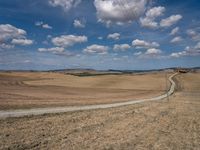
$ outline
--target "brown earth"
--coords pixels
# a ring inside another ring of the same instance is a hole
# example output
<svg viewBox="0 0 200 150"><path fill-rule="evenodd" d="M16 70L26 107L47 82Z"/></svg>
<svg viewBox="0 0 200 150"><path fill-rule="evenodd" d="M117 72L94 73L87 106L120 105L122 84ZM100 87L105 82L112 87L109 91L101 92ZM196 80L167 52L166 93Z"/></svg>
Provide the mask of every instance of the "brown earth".
<svg viewBox="0 0 200 150"><path fill-rule="evenodd" d="M199 150L200 146L200 73L188 73L186 74L182 74L176 77L178 84L175 94L170 97L169 101L165 100L160 102L145 103L110 109L74 112L59 114L38 116L19 118L11 118L3 120L0 120L0 149L81 149L79 150L86 149L121 149L158 150Z"/></svg>
<svg viewBox="0 0 200 150"><path fill-rule="evenodd" d="M0 109L14 109L21 108L44 107L67 106L93 104L97 104L112 103L121 101L125 101L137 99L146 98L157 96L163 94L166 90L166 81L164 73L149 73L141 75L106 75L94 76L80 77L71 75L67 75L62 73L36 72L13 72L9 73L0 73ZM168 73L169 76L171 73Z"/></svg>

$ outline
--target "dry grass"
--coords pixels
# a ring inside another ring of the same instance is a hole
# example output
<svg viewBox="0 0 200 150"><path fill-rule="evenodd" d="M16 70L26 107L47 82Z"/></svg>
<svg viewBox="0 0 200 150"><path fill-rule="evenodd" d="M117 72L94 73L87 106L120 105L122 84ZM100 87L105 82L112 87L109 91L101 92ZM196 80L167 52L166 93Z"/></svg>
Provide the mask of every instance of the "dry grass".
<svg viewBox="0 0 200 150"><path fill-rule="evenodd" d="M0 73L0 109L30 108L33 107L48 107L74 105L96 104L105 103L111 103L115 102L131 100L135 99L151 97L159 95L165 92L165 75L162 73L149 73L142 75L106 75L96 76L82 77L67 75L60 73L34 72L14 72L10 73Z"/></svg>
<svg viewBox="0 0 200 150"><path fill-rule="evenodd" d="M171 96L169 101L146 103L111 109L84 111L69 113L39 116L20 118L12 118L0 121L0 149L81 149L132 149L141 149L139 150L154 149L161 150L174 149L189 150L187 149L199 150L200 144L200 78L199 73L190 73L178 76L177 79L180 83L175 94L176 95Z"/></svg>

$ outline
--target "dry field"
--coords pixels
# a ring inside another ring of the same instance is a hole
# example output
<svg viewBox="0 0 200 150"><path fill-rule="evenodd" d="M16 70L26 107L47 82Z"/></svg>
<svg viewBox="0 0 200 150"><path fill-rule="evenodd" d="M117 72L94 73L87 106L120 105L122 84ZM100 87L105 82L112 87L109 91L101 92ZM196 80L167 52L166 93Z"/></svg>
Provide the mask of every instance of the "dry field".
<svg viewBox="0 0 200 150"><path fill-rule="evenodd" d="M158 102L145 103L110 109L84 111L38 116L19 118L11 118L3 120L0 120L0 149L76 149L92 149L104 149L108 150L117 149L155 150L199 150L200 146L200 73L189 73L179 75L175 78L179 82L175 94L170 97L169 101L165 100ZM154 89L162 85L156 85L161 81L158 77L164 75L154 74L149 78L154 80ZM29 84L39 84L38 81L33 82L28 79ZM143 79L148 76L145 75L140 77ZM151 86L143 84L145 88ZM156 82L154 78L156 75L157 77ZM142 88L142 84L138 86ZM133 80L136 80L133 75Z"/></svg>
<svg viewBox="0 0 200 150"><path fill-rule="evenodd" d="M0 73L0 110L7 109L25 108L40 107L69 106L77 105L110 103L130 100L142 98L147 98L160 95L165 92L166 88L166 82L164 73L150 73L142 75L107 75L95 76L81 77L70 75L66 75L62 73L36 72L13 72L9 73Z"/></svg>

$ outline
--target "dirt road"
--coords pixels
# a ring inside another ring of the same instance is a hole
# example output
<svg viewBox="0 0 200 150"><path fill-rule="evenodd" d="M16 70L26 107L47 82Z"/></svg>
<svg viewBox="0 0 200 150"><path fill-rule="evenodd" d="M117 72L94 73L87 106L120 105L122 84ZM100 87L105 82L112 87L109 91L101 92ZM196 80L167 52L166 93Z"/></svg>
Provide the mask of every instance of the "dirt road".
<svg viewBox="0 0 200 150"><path fill-rule="evenodd" d="M172 94L173 94L175 87L175 83L172 78L178 74L176 73L169 77L169 80L171 84L171 86L168 92L162 95L156 97L144 99L127 101L128 102L123 102L108 104L90 105L81 106L77 106L69 107L71 106L66 107L62 107L46 108L25 109L18 110L0 111L0 118L16 117L20 117L34 115L40 115L54 113L59 113L75 111L87 110L98 109L112 108L115 107L123 106L140 103L152 101L156 101L161 100Z"/></svg>
<svg viewBox="0 0 200 150"><path fill-rule="evenodd" d="M178 75L172 80L176 81L176 92L169 97L169 101L164 100L160 101L148 102L114 108L104 109L99 109L84 111L79 111L55 114L50 114L24 117L0 119L0 149L31 149L36 150L40 149L49 150L60 150L64 149L75 150L92 150L96 149L103 150L133 150L131 149L140 150L199 150L200 144L200 77L200 73L187 73Z"/></svg>
<svg viewBox="0 0 200 150"><path fill-rule="evenodd" d="M145 99L151 97L155 97L164 94L166 91L166 83L165 72L155 72L139 74L106 75L88 76L81 77L67 74L54 72L55 73L47 72L0 72L0 110L26 109L37 108L64 107L62 106L80 106L102 104L107 104L121 102L138 99ZM171 75L172 71L167 73ZM169 83L168 88L169 90Z"/></svg>

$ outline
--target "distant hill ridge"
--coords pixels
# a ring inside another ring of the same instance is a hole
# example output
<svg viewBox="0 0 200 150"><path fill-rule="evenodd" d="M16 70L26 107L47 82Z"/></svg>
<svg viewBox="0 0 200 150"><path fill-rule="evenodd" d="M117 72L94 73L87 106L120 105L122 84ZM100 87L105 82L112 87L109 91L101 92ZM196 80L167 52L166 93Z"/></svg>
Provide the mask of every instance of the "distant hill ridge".
<svg viewBox="0 0 200 150"><path fill-rule="evenodd" d="M158 69L136 70L120 70L114 69L102 70L98 70L87 68L78 68L72 69L74 68L70 69L64 69L48 70L30 70L32 69L28 70L0 70L2 72L6 72L4 71L9 72L62 72L71 73L69 72L74 73L82 72L99 73L134 73L147 72L162 71L171 70L175 70L181 67L173 67L169 68ZM182 68L185 69L196 70L200 70L200 67L193 67L189 68Z"/></svg>

